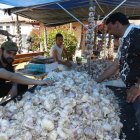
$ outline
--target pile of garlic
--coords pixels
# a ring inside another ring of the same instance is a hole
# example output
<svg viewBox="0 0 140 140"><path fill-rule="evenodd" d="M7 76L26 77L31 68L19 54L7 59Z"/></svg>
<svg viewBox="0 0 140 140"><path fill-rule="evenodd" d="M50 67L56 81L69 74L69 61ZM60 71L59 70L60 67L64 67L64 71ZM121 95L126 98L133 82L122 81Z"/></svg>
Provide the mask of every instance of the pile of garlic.
<svg viewBox="0 0 140 140"><path fill-rule="evenodd" d="M108 60L99 59L97 60L92 60L90 63L91 75L94 80L95 80L108 68L110 67L113 62ZM82 65L77 67L76 70L80 72L81 71L86 71L84 72L88 71L88 64L86 63ZM118 72L117 74L110 78L111 79L118 79L119 75Z"/></svg>
<svg viewBox="0 0 140 140"><path fill-rule="evenodd" d="M48 86L37 87L34 93L26 92L22 100L16 103L12 101L5 106L4 107L0 106L0 140L63 140L119 140L119 137L122 126L119 116L119 109L117 101L115 97L110 90L106 88L102 85L97 84L85 73L73 71L65 71L60 73L54 72L47 75L55 80L54 85L46 87Z"/></svg>

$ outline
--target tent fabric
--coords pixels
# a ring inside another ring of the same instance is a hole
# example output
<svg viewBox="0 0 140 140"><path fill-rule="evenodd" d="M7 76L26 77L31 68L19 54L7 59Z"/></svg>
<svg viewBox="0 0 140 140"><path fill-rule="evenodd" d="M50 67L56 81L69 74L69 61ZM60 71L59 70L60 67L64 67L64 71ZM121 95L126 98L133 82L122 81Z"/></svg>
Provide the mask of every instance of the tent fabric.
<svg viewBox="0 0 140 140"><path fill-rule="evenodd" d="M89 3L90 0L27 0L23 2L23 0L0 0L0 4L1 3L9 5L16 7L24 7L36 5L45 4L49 4L49 5L57 2L64 3L66 5L68 6L66 7L71 7L71 5L76 4L80 6L85 3ZM112 6L117 5L123 1L121 0L97 0L100 4L112 5L114 5ZM124 5L124 6L131 7L136 7L134 8L138 7L139 9L140 5L140 0L127 0L125 4Z"/></svg>
<svg viewBox="0 0 140 140"><path fill-rule="evenodd" d="M75 22L76 20L67 13L60 7L57 5L57 1L60 4L67 10L77 18L81 21L89 19L88 18L89 8L89 4L90 0L28 0L24 1L24 3L19 0L1 0L0 3L10 4L16 7L9 9L7 9L7 10L13 13L15 12L16 13L19 15L36 20L37 20L43 23L48 26L53 26L67 23L71 22ZM121 7L116 10L117 11L122 12L132 19L136 19L134 18L140 19L140 0L136 0L132 1L133 0L127 0ZM99 7L95 1L93 0L95 7L96 5L96 11L95 16L96 18L99 14L101 18L102 17L106 16L106 15L123 1L124 0L96 0L99 3L102 9L102 11Z"/></svg>
<svg viewBox="0 0 140 140"><path fill-rule="evenodd" d="M41 4L45 4L50 3L48 4L52 3L60 1L61 0L23 0L25 1L21 0L0 0L0 3L10 5L16 7L24 7L36 5Z"/></svg>

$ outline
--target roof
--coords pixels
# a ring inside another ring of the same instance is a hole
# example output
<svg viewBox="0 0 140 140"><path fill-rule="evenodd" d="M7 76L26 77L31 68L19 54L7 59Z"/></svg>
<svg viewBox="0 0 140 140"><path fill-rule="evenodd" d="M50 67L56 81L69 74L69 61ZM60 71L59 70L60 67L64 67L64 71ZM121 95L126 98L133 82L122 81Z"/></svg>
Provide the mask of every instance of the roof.
<svg viewBox="0 0 140 140"><path fill-rule="evenodd" d="M47 25L48 26L52 26L76 21L73 17L64 11L57 3L58 3L62 6L77 18L81 21L86 20L87 20L89 11L89 0L42 0L28 0L24 1L24 3L19 0L1 0L1 4L2 3L14 6L13 8L7 9L6 10L8 13L13 12L11 13L16 13L22 16L36 20L37 20ZM96 5L96 11L95 16L96 18L99 14L101 18L102 17L106 16L109 12L119 5L123 0L93 0L95 7ZM119 8L116 11L122 12L127 15L130 19L140 19L140 0L126 0L126 2Z"/></svg>
<svg viewBox="0 0 140 140"><path fill-rule="evenodd" d="M1 23L11 23L16 22L16 16L13 15L13 16L1 19L0 22ZM28 23L32 23L36 22L37 24L37 21L26 18L19 16L19 21L21 22Z"/></svg>

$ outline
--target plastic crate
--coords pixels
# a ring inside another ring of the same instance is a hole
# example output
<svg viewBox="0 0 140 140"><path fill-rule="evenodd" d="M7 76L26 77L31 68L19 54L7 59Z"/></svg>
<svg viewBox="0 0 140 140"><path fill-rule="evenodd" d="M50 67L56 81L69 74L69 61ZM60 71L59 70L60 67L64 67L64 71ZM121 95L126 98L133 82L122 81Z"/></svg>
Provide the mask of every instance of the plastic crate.
<svg viewBox="0 0 140 140"><path fill-rule="evenodd" d="M27 71L31 72L35 72L44 73L46 72L46 68L45 64L39 64L29 63L26 67Z"/></svg>

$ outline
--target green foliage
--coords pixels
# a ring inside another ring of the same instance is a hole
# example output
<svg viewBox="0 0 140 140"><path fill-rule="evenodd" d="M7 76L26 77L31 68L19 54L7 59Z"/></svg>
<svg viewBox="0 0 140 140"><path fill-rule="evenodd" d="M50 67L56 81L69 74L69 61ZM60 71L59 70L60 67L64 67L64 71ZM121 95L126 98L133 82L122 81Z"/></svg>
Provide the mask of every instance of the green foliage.
<svg viewBox="0 0 140 140"><path fill-rule="evenodd" d="M40 40L39 35L39 30L37 29L33 29L30 34L30 35L32 38L32 47L33 51L35 51L39 49L39 44Z"/></svg>
<svg viewBox="0 0 140 140"><path fill-rule="evenodd" d="M32 47L33 51L35 51L39 49L39 37L37 36L33 36L33 40Z"/></svg>
<svg viewBox="0 0 140 140"><path fill-rule="evenodd" d="M68 56L71 60L72 58L72 57L75 53L77 44L77 40L74 34L75 33L69 32L71 31L67 31L60 29L55 29L51 31L48 35L47 39L48 39L47 41L48 45L47 43L48 48L47 53L49 53L51 48L54 43L55 45L55 37L57 33L61 33L63 35L64 41L64 46L66 49L68 53Z"/></svg>

